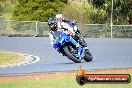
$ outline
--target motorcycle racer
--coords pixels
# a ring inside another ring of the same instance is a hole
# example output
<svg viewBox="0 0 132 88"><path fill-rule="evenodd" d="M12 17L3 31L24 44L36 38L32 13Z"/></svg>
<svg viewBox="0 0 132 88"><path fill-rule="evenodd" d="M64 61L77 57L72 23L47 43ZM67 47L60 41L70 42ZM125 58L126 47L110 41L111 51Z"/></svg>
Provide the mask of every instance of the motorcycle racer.
<svg viewBox="0 0 132 88"><path fill-rule="evenodd" d="M56 31L61 31L66 32L62 30L58 30L57 27L57 22L55 18L50 18L48 21L49 29L50 27L49 38L50 36L52 46L55 48L54 45L55 39L56 39L54 34L55 34ZM71 39L74 44L78 47L80 45L75 41L73 40L75 39Z"/></svg>
<svg viewBox="0 0 132 88"><path fill-rule="evenodd" d="M87 44L81 35L80 31L79 30L76 26L72 27L68 24L70 21L64 19L62 15L63 14L57 14L56 16L57 22L57 26L59 30L67 30L65 31L67 35L68 33L70 35L78 42L83 46L86 48L84 49L89 49L87 48ZM73 24L75 24L74 22Z"/></svg>
<svg viewBox="0 0 132 88"><path fill-rule="evenodd" d="M65 31L63 30L59 30L57 26L57 22L55 18L50 18L48 21L48 25L50 29L49 34L50 40L51 38L51 43L54 49L55 48L56 50L58 43L57 45L57 41L56 41L58 37L56 36L58 32L56 31L64 32L65 34ZM70 35L68 38L67 36L67 40L72 42L76 47L78 50L79 51L81 51L82 49L79 44L79 43L74 40ZM78 52L78 57L80 57L81 54L82 53ZM80 59L82 58L79 58L79 60ZM58 51L60 51L59 49Z"/></svg>

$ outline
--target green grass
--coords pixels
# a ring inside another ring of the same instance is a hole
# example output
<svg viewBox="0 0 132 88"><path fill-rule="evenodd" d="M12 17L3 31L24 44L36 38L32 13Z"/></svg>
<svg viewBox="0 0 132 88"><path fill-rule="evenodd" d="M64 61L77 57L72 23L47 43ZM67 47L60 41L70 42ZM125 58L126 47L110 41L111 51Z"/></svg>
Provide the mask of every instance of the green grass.
<svg viewBox="0 0 132 88"><path fill-rule="evenodd" d="M25 58L21 56L16 54L4 52L0 52L0 65L2 65L10 63L18 62L24 59Z"/></svg>
<svg viewBox="0 0 132 88"><path fill-rule="evenodd" d="M71 77L67 78L66 77L62 78L50 79L45 78L47 79L35 80L26 80L20 81L4 82L0 83L0 88L132 88L132 83L126 84L86 84L83 86L78 85L76 82L75 77Z"/></svg>

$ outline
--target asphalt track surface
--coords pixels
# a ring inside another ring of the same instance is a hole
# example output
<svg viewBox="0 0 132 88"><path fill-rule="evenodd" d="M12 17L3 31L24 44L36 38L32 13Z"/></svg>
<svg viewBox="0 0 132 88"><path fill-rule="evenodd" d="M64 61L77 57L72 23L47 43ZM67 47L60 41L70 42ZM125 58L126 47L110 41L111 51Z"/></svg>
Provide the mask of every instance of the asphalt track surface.
<svg viewBox="0 0 132 88"><path fill-rule="evenodd" d="M40 57L40 61L36 63L28 65L17 66L13 67L5 68L0 68L0 74L4 74L21 73L40 72L56 71L60 71L77 70L78 66L82 66L83 68L87 70L94 69L98 69L117 68L123 68L132 67L132 39L111 39L105 38L107 39L93 38L85 38L85 39L88 44L88 46L93 55L94 58L92 62L88 62L82 61L82 63L75 63L63 56L54 49L51 46L49 38L45 37L0 37L0 51L6 51L20 53L35 55Z"/></svg>

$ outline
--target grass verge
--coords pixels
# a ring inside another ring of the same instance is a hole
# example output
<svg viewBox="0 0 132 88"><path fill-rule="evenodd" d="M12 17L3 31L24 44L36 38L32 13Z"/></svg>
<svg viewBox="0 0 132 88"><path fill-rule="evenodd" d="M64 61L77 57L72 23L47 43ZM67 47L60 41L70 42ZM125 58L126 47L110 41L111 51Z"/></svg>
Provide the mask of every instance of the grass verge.
<svg viewBox="0 0 132 88"><path fill-rule="evenodd" d="M13 63L21 61L25 58L24 57L20 55L12 53L6 52L0 52L0 65L4 65Z"/></svg>
<svg viewBox="0 0 132 88"><path fill-rule="evenodd" d="M128 84L86 84L83 86L78 85L76 81L76 73L78 72L73 71L75 72L55 72L43 73L39 73L23 74L7 75L1 76L0 74L0 88L132 88L132 82ZM88 71L89 75L90 73L93 74L118 74L116 73L125 74L131 74L132 77L132 68L129 69L120 69L122 70L117 69L105 70L100 70Z"/></svg>
<svg viewBox="0 0 132 88"><path fill-rule="evenodd" d="M54 79L50 79L49 81L49 79L31 80L16 81L8 82L0 83L0 88L132 88L132 83L128 84L86 84L83 86L78 85L76 82L75 77L61 77L63 78Z"/></svg>

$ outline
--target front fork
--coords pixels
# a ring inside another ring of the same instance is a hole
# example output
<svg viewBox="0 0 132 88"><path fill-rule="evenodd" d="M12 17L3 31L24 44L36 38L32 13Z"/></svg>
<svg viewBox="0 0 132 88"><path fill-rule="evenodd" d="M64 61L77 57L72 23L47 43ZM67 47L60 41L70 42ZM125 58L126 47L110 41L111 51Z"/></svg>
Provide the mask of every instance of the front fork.
<svg viewBox="0 0 132 88"><path fill-rule="evenodd" d="M79 59L82 59L85 55L85 49L81 47L78 49L78 55Z"/></svg>
<svg viewBox="0 0 132 88"><path fill-rule="evenodd" d="M68 36L69 37L66 36L62 37L66 40L64 41L69 41L74 45L76 46L78 52L77 53L80 60L84 55L85 49L84 49L80 46L79 42L76 41L72 38L74 37Z"/></svg>

